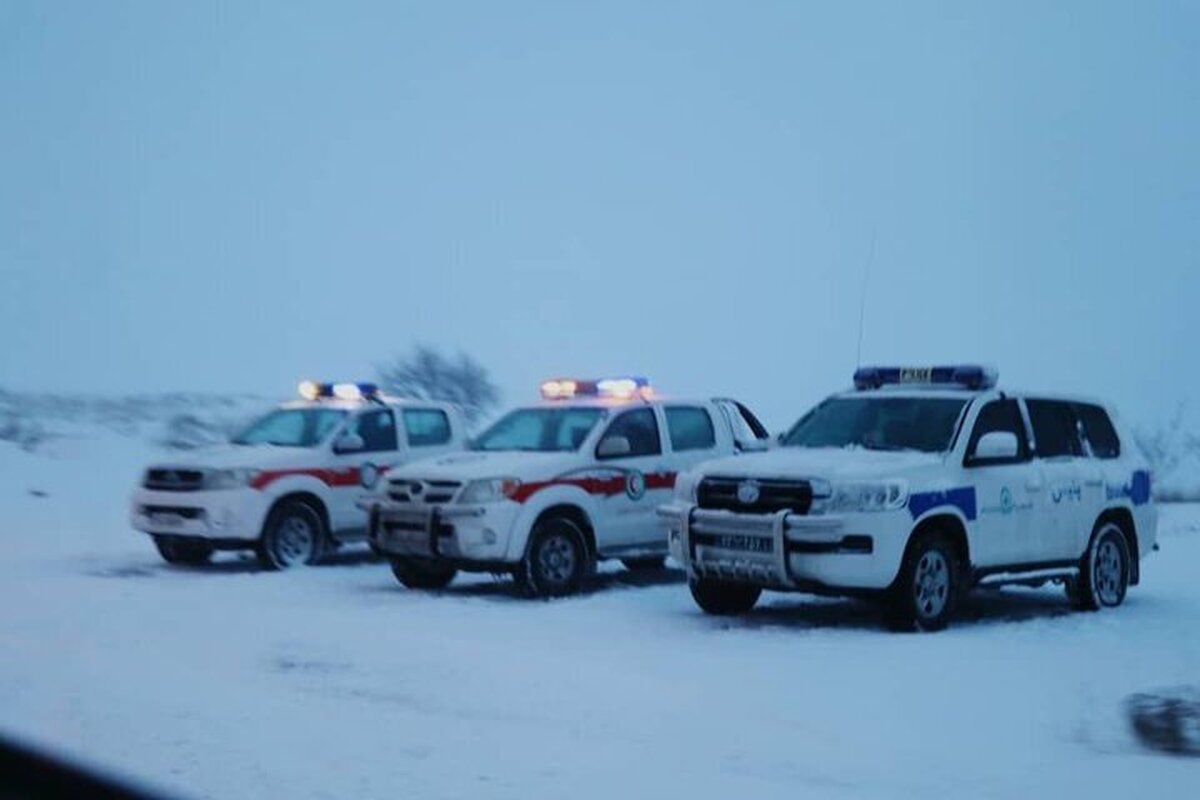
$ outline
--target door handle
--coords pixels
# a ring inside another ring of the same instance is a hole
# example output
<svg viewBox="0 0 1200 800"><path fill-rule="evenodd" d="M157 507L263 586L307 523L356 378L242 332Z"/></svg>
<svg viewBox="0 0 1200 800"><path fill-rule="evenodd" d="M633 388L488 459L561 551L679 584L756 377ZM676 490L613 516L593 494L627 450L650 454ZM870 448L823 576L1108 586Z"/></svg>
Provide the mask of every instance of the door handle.
<svg viewBox="0 0 1200 800"><path fill-rule="evenodd" d="M1098 487L1102 486L1104 482L1102 478L1089 478L1084 480L1084 485L1090 487Z"/></svg>
<svg viewBox="0 0 1200 800"><path fill-rule="evenodd" d="M1039 481L1028 481L1025 486L1028 491L1032 492L1036 492L1040 491L1043 487L1043 483Z"/></svg>

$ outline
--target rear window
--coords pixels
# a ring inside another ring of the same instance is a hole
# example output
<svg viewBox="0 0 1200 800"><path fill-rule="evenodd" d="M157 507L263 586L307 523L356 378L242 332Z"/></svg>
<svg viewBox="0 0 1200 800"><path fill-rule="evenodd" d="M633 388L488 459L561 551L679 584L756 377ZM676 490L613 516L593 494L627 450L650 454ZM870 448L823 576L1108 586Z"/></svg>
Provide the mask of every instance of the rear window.
<svg viewBox="0 0 1200 800"><path fill-rule="evenodd" d="M1036 452L1040 457L1078 456L1083 454L1076 416L1070 404L1065 402L1045 400L1026 400L1035 441Z"/></svg>
<svg viewBox="0 0 1200 800"><path fill-rule="evenodd" d="M451 432L449 420L447 414L439 409L403 409L403 416L409 445L415 447L440 445L448 443L451 438Z"/></svg>
<svg viewBox="0 0 1200 800"><path fill-rule="evenodd" d="M1098 458L1110 459L1120 457L1120 443L1119 438L1108 414L1102 407L1091 404L1076 404L1074 408L1082 425L1084 433L1093 455Z"/></svg>
<svg viewBox="0 0 1200 800"><path fill-rule="evenodd" d="M701 407L668 407L664 409L673 452L713 448L715 444L715 432L710 415Z"/></svg>

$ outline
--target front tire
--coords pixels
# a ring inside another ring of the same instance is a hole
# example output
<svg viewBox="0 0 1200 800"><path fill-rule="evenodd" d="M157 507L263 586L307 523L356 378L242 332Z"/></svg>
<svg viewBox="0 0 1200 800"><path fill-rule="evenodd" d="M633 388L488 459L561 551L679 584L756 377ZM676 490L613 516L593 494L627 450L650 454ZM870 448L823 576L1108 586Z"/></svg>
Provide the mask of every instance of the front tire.
<svg viewBox="0 0 1200 800"><path fill-rule="evenodd" d="M281 504L271 513L256 549L257 556L263 567L273 570L282 570L315 563L322 557L327 536L322 516L308 504L293 500Z"/></svg>
<svg viewBox="0 0 1200 800"><path fill-rule="evenodd" d="M215 548L206 542L181 540L176 537L163 535L154 535L153 539L160 556L169 564L197 566L209 563Z"/></svg>
<svg viewBox="0 0 1200 800"><path fill-rule="evenodd" d="M888 601L887 614L889 626L897 630L915 630L929 632L941 630L947 626L954 609L960 589L961 573L956 550L944 536L926 535L918 538L909 546L898 577L892 587Z"/></svg>
<svg viewBox="0 0 1200 800"><path fill-rule="evenodd" d="M1073 606L1081 610L1095 611L1107 607L1116 607L1123 603L1128 589L1131 573L1131 563L1128 543L1123 531L1117 524L1110 522L1100 527L1095 533L1081 562L1079 578L1067 583L1067 592Z"/></svg>
<svg viewBox="0 0 1200 800"><path fill-rule="evenodd" d="M525 557L518 566L515 577L519 585L529 594L539 597L556 597L574 594L580 589L583 580L589 571L590 556L582 530L573 520L565 517L551 517L541 521L534 527Z"/></svg>
<svg viewBox="0 0 1200 800"><path fill-rule="evenodd" d="M413 557L392 557L391 562L392 572L398 581L407 588L412 589L435 590L442 589L449 585L457 574L457 570L433 559Z"/></svg>
<svg viewBox="0 0 1200 800"><path fill-rule="evenodd" d="M732 583L707 579L691 579L689 583L689 588L696 603L706 613L711 615L726 616L745 614L752 609L761 595L761 587L745 584Z"/></svg>

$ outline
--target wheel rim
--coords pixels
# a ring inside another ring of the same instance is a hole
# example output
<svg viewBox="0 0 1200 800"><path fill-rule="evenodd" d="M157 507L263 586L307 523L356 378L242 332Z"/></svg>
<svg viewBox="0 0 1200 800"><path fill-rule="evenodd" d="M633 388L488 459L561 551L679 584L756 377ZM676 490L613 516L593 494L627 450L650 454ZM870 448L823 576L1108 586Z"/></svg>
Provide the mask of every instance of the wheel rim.
<svg viewBox="0 0 1200 800"><path fill-rule="evenodd" d="M944 611L949 599L951 578L948 561L942 553L935 550L924 552L919 560L914 579L914 597L917 610L920 616L925 619L935 618Z"/></svg>
<svg viewBox="0 0 1200 800"><path fill-rule="evenodd" d="M574 544L565 536L560 534L554 534L546 538L539 549L538 560L541 574L547 581L558 584L567 582L574 573L577 561Z"/></svg>
<svg viewBox="0 0 1200 800"><path fill-rule="evenodd" d="M287 516L281 523L277 533L275 547L273 548L277 563L281 566L287 567L306 562L310 557L315 539L315 530L309 521L300 516Z"/></svg>
<svg viewBox="0 0 1200 800"><path fill-rule="evenodd" d="M1098 598L1104 605L1114 605L1120 601L1124 570L1123 561L1119 546L1110 538L1105 538L1098 547L1094 561L1093 572L1093 584Z"/></svg>

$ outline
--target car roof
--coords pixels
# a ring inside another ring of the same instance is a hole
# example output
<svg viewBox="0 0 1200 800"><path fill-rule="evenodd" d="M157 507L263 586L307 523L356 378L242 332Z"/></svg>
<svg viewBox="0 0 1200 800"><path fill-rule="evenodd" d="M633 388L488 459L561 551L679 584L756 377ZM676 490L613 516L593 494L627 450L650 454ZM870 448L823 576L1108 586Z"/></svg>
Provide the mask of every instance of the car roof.
<svg viewBox="0 0 1200 800"><path fill-rule="evenodd" d="M851 389L835 394L834 397L870 397L874 398L883 397L918 398L953 398L967 400L982 396L1000 394L998 390L994 389L978 390L940 386L919 387L911 385L886 385L878 388L858 390Z"/></svg>
<svg viewBox="0 0 1200 800"><path fill-rule="evenodd" d="M545 400L518 405L513 408L579 408L620 409L633 408L641 406L649 407L655 405L673 405L678 404L703 406L712 404L713 399L702 399L682 398L671 396L656 395L650 398L635 397L626 399L621 399L586 397L563 400Z"/></svg>
<svg viewBox="0 0 1200 800"><path fill-rule="evenodd" d="M859 390L851 389L835 394L834 397L882 397L970 399L985 397L989 399L1002 397L1006 398L1044 400L1093 405L1112 411L1111 406L1106 402L1095 397L1081 394L1046 391L1028 391L994 387L988 389L976 390L938 386L887 385L878 388Z"/></svg>
<svg viewBox="0 0 1200 800"><path fill-rule="evenodd" d="M352 412L372 408L390 407L395 408L435 408L446 411L451 411L455 408L450 404L439 401L429 401L404 398L385 397L378 400L345 400L337 398L323 398L316 400L306 400L302 399L294 400L283 403L278 407L286 409L325 408Z"/></svg>
<svg viewBox="0 0 1200 800"><path fill-rule="evenodd" d="M1111 411L1111 405L1107 402L1096 397L1084 394L1068 393L1049 391L1034 391L1014 390L1005 392L1006 396L1017 398L1026 399L1056 401L1100 406Z"/></svg>

